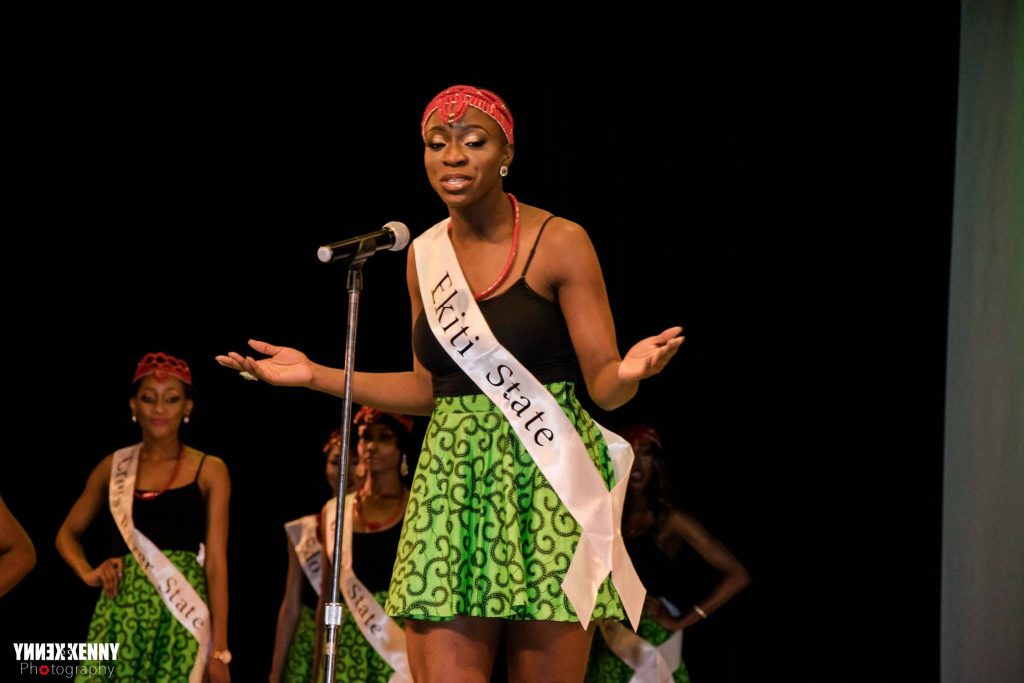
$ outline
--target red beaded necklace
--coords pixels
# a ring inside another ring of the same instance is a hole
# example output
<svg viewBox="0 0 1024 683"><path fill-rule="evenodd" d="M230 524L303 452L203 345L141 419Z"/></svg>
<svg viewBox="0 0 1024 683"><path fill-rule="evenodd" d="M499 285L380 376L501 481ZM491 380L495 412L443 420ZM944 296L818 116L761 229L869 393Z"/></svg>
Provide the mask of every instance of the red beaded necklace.
<svg viewBox="0 0 1024 683"><path fill-rule="evenodd" d="M144 500L150 500L155 498L166 492L173 483L181 469L183 461L184 445L182 442L179 450L174 469L166 484L158 491L148 491L142 492L135 490L134 495L137 499Z"/></svg>
<svg viewBox="0 0 1024 683"><path fill-rule="evenodd" d="M363 516L362 509L362 500L364 496L359 493L356 494L353 509L354 515L360 519L365 529L369 531L375 531L392 526L400 520L404 515L405 511L405 507L404 503L407 496L407 491L403 489L398 508L395 515L386 520L378 522L369 521Z"/></svg>
<svg viewBox="0 0 1024 683"><path fill-rule="evenodd" d="M479 301L485 298L495 291L507 278L516 258L518 247L520 228L520 216L518 203L515 197L510 193L506 193L512 206L514 214L513 230L510 251L505 264L502 270L495 281L488 287L474 294L475 300ZM451 230L451 221L447 229Z"/></svg>

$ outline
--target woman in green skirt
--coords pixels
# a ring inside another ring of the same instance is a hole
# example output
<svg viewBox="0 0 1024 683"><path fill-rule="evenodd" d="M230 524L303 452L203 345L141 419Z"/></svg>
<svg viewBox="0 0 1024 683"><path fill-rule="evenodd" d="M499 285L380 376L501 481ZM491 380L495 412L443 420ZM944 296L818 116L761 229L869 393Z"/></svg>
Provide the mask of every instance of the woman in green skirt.
<svg viewBox="0 0 1024 683"><path fill-rule="evenodd" d="M354 459L358 484L349 488L350 521L343 534L342 543L349 538L348 567L343 563L339 587L344 604L335 663L335 681L346 683L411 683L400 621L389 620L383 610L409 495L405 479L409 475L408 454L411 447L412 420L409 416L363 407L353 416ZM333 546L337 497L324 506L320 516L326 560L322 580L315 641L318 646L323 642L323 605L329 599L335 554ZM390 649L377 650L383 645L366 626L368 613L362 610L370 604L352 599L354 593L364 593L367 600L374 600L379 622L392 621L391 627L399 637L396 642L384 642ZM318 648L317 670L322 672L323 657ZM398 672L391 666L397 658Z"/></svg>
<svg viewBox="0 0 1024 683"><path fill-rule="evenodd" d="M738 558L694 517L672 505L661 436L652 427L642 424L631 424L618 431L633 447L636 458L629 481L622 522L622 531L629 554L647 590L643 617L636 635L660 651L647 650L647 657L662 657L661 678L650 675L659 668L648 661L637 667L626 662L637 650L635 637L613 624L603 624L594 642L587 674L587 683L660 683L669 674L675 683L689 683L690 678L682 656L682 631L698 624L731 600L750 584L750 576ZM707 591L702 584L712 581L708 574L714 574L713 587Z"/></svg>
<svg viewBox="0 0 1024 683"><path fill-rule="evenodd" d="M412 308L413 370L394 373L352 373L353 400L380 409L430 417L413 482L387 603L388 614L404 618L410 666L417 682L487 682L501 641L511 681L582 681L593 631L580 625L595 618L623 619L624 604L607 575L628 574L620 559L613 569L607 534L591 533L591 529L611 521L609 491L616 478L607 438L575 399L576 377L581 374L591 399L604 410L614 409L634 397L640 381L661 371L683 342L679 326L640 341L621 357L599 262L586 232L576 223L519 202L502 188L514 156L513 118L505 102L492 92L469 86L453 86L432 99L420 120L427 180L448 208L447 217L422 235L410 250L406 277ZM250 347L267 357L259 360L233 352L216 358L223 365L278 385L302 386L340 396L344 392L345 371L316 364L298 350L250 340ZM584 517L590 507L604 511L581 524L569 507ZM551 449L571 457L550 457ZM633 588L626 609L636 602ZM595 559L574 563L574 556Z"/></svg>
<svg viewBox="0 0 1024 683"><path fill-rule="evenodd" d="M164 353L150 353L137 364L130 401L131 419L141 429L141 442L107 456L95 467L57 534L56 545L59 553L85 584L102 589L89 629L87 643L119 643L116 660L85 661L80 670L99 673L93 678L81 675L78 680L103 680L162 683L198 682L226 683L230 680L227 635L227 544L230 479L224 462L185 445L178 434L182 423L188 423L194 406L191 373L186 362ZM87 558L80 540L90 523L100 515L108 525L114 552L95 567Z"/></svg>
<svg viewBox="0 0 1024 683"><path fill-rule="evenodd" d="M284 594L279 610L275 633L275 643L269 678L270 683L309 683L311 676L316 635L316 614L323 570L322 535L319 513L314 513L292 521L286 524L288 566ZM326 455L325 470L327 481L336 497L341 450L341 436L339 430L333 430L322 448ZM361 477L356 476L356 466L350 466L347 481L351 488L357 488L361 483Z"/></svg>

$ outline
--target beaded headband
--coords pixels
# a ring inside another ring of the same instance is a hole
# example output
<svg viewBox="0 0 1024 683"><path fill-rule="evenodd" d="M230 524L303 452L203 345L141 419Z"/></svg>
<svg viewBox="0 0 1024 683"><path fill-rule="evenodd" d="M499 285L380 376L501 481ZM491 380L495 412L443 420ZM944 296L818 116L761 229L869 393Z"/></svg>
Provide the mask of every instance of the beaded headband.
<svg viewBox="0 0 1024 683"><path fill-rule="evenodd" d="M425 125L431 114L436 111L442 123L450 124L462 118L468 106L472 106L495 120L504 133L508 142L513 144L513 118L507 106L501 98L491 91L466 85L458 85L447 88L434 97L425 109L421 122L421 136L425 138Z"/></svg>
<svg viewBox="0 0 1024 683"><path fill-rule="evenodd" d="M145 376L152 375L157 379L162 381L168 377L175 377L191 387L192 379L190 369L186 362L168 354L157 352L146 354L138 364L132 382L136 382Z"/></svg>
<svg viewBox="0 0 1024 683"><path fill-rule="evenodd" d="M331 432L331 433L328 439L323 446L323 453L327 454L334 448L341 445L341 435L340 430L336 429Z"/></svg>
<svg viewBox="0 0 1024 683"><path fill-rule="evenodd" d="M381 411L377 409L365 406L357 412L353 418L353 424L357 426L367 425L381 423L383 418L388 418L397 423L409 433L411 433L413 428L413 422L411 418L405 415L401 414Z"/></svg>

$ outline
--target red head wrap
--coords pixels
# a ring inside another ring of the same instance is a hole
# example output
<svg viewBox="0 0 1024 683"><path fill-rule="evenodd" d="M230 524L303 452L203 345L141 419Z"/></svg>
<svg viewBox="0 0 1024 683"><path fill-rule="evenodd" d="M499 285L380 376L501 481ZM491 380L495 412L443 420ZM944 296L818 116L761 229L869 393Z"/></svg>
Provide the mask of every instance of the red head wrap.
<svg viewBox="0 0 1024 683"><path fill-rule="evenodd" d="M335 429L331 433L328 439L323 446L323 453L327 454L335 447L341 445L341 435L340 430Z"/></svg>
<svg viewBox="0 0 1024 683"><path fill-rule="evenodd" d="M148 375L152 375L157 379L162 381L168 377L175 377L191 387L192 379L190 369L186 362L168 354L157 352L146 354L138 364L133 379L133 383Z"/></svg>
<svg viewBox="0 0 1024 683"><path fill-rule="evenodd" d="M413 428L413 422L411 418L403 414L385 412L364 405L353 417L353 424L357 426L375 424L382 422L382 418L389 418L405 429L407 433L411 433Z"/></svg>
<svg viewBox="0 0 1024 683"><path fill-rule="evenodd" d="M662 448L662 441L658 432L653 428L647 425L638 423L626 426L618 431L619 435L628 442L635 450L642 441L648 441L654 444L660 449Z"/></svg>
<svg viewBox="0 0 1024 683"><path fill-rule="evenodd" d="M484 89L463 85L458 85L447 88L434 97L425 109L421 122L421 136L425 137L425 124L432 113L436 111L442 123L450 124L462 118L467 106L471 106L486 114L496 121L504 133L509 143L514 143L512 115L504 101L494 93Z"/></svg>

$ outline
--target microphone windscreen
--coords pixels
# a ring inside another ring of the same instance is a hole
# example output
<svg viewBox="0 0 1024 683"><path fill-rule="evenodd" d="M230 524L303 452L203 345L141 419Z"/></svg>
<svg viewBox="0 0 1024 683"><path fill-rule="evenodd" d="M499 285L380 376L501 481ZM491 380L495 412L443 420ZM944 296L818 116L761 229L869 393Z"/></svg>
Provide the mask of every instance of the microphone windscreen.
<svg viewBox="0 0 1024 683"><path fill-rule="evenodd" d="M410 232L408 228L404 223L397 221L391 221L382 226L391 231L395 236L395 243L388 249L392 251L400 251L408 245L410 240Z"/></svg>

